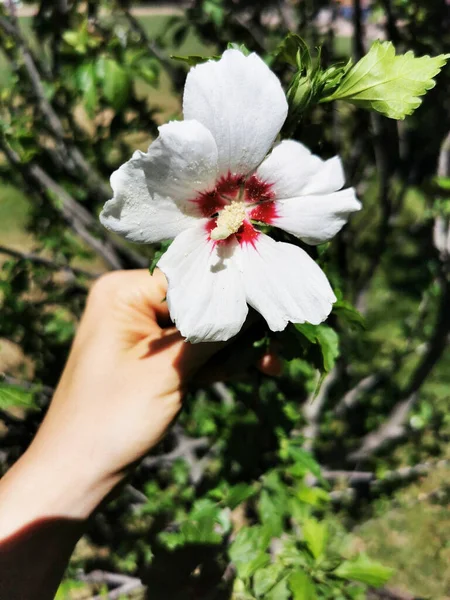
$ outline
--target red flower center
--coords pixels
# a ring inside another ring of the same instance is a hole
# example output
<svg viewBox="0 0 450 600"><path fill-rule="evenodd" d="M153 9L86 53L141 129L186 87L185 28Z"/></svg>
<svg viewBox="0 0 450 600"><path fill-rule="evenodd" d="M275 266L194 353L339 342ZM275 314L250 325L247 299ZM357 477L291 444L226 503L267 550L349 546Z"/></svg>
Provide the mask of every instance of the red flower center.
<svg viewBox="0 0 450 600"><path fill-rule="evenodd" d="M247 243L254 245L259 233L254 227L250 220L258 221L267 224L272 224L277 216L276 206L274 202L275 196L271 184L260 179L254 174L247 178L245 176L228 173L227 177L223 176L218 180L214 189L201 193L193 201L198 207L203 217L210 219L206 227L209 234L215 229L221 211L232 203L241 202L245 203L248 207L246 211L246 217L239 228L233 232L225 239L214 240L210 238L214 244L221 244L228 243L234 236L241 245Z"/></svg>

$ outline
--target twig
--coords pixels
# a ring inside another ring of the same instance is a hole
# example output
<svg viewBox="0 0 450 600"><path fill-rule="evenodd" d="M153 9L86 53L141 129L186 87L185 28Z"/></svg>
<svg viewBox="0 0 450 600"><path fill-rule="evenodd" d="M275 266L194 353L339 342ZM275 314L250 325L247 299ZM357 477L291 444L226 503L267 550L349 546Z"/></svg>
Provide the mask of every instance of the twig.
<svg viewBox="0 0 450 600"><path fill-rule="evenodd" d="M215 454L217 449L214 445L207 454L200 459L197 456L197 451L209 447L209 439L205 437L197 438L191 438L185 434L180 426L176 426L171 432L175 436L176 444L174 449L168 453L155 456L149 456L142 461L141 466L146 469L152 469L164 466L168 466L178 459L183 459L188 465L190 469L190 480L193 485L198 485L202 479L205 471L211 459L212 454Z"/></svg>
<svg viewBox="0 0 450 600"><path fill-rule="evenodd" d="M138 33L151 55L158 59L164 67L172 79L176 79L176 69L154 41L150 40L145 30L138 19L133 15L130 9L126 6L126 2L123 0L119 1L120 6L133 31Z"/></svg>
<svg viewBox="0 0 450 600"><path fill-rule="evenodd" d="M67 271L75 275L79 275L91 278L95 278L99 277L99 274L92 273L83 269L82 269L68 265L60 264L50 259L48 259L32 253L25 253L0 245L0 254L4 254L15 258L28 261L36 264L40 264L52 270L62 270Z"/></svg>
<svg viewBox="0 0 450 600"><path fill-rule="evenodd" d="M17 21L0 18L0 27L15 40L15 49L20 55L40 111L44 117L50 130L57 140L61 151L63 152L65 165L70 170L78 169L86 179L86 184L92 186L97 194L105 200L110 197L109 188L86 160L79 150L72 142L66 132L60 118L47 98L40 74L29 48L22 36Z"/></svg>
<svg viewBox="0 0 450 600"><path fill-rule="evenodd" d="M368 596L368 600L417 600L415 596L411 595L411 594L388 588L383 588L381 589L370 589Z"/></svg>
<svg viewBox="0 0 450 600"><path fill-rule="evenodd" d="M232 394L226 385L222 382L217 382L213 384L212 383L211 388L213 391L223 403L226 406L233 406L235 402L234 398Z"/></svg>
<svg viewBox="0 0 450 600"><path fill-rule="evenodd" d="M407 434L407 421L409 413L418 400L420 389L442 354L446 347L448 334L450 330L450 313L449 309L450 301L450 281L446 280L443 284L444 288L442 292L438 313L432 337L428 345L428 349L411 377L411 383L402 394L387 421L376 430L366 435L363 439L358 449L350 454L347 458L352 462L367 459L387 444L401 439Z"/></svg>
<svg viewBox="0 0 450 600"><path fill-rule="evenodd" d="M131 592L146 588L139 578L97 570L87 574L81 573L77 574L78 579L87 583L100 585L105 584L110 587L115 586L113 589L108 592L106 596L102 594L93 596L90 600L101 600L106 598L110 600L116 600Z"/></svg>
<svg viewBox="0 0 450 600"><path fill-rule="evenodd" d="M11 164L18 168L28 183L30 179L36 183L42 190L48 194L57 196L61 202L60 206L56 206L65 220L87 245L103 258L107 265L113 269L122 269L122 264L114 249L109 241L103 241L90 233L87 227L98 227L92 215L58 184L38 165L23 164L18 154L7 144L5 140L0 139L0 146Z"/></svg>
<svg viewBox="0 0 450 600"><path fill-rule="evenodd" d="M336 380L338 375L336 366L325 377L320 390L316 397L312 396L307 400L304 406L303 413L306 423L305 427L303 429L302 434L304 438L304 448L309 451L313 448L314 444L319 432L319 426L320 416L328 399L328 394L330 389Z"/></svg>
<svg viewBox="0 0 450 600"><path fill-rule="evenodd" d="M378 383L380 379L380 374L371 374L358 382L358 384L347 392L345 394L337 404L334 409L335 416L342 416L349 410L355 406L363 394L373 389Z"/></svg>

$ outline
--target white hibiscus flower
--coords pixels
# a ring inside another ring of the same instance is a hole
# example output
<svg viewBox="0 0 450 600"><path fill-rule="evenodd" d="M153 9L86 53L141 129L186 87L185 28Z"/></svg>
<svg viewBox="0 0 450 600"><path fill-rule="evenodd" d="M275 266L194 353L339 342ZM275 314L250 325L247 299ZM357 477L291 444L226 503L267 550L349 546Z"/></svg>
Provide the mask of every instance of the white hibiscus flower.
<svg viewBox="0 0 450 600"><path fill-rule="evenodd" d="M336 299L325 275L316 263L299 246L275 241L259 231L255 222L261 222L284 230L310 244L316 244L329 240L342 228L350 213L361 208L353 188L343 189L344 175L339 157L323 161L297 141L283 141L266 157L286 118L288 106L279 80L256 54L246 56L237 50L227 50L219 61L209 61L190 69L185 86L183 106L185 121L167 123L159 128L159 136L146 153L138 151L110 177L115 197L106 203L100 217L102 225L134 242L153 243L175 238L157 265L168 278L167 300L171 316L181 333L191 342L225 341L238 333L246 318L249 305L262 314L272 331L282 331L289 322L319 324L327 318Z"/></svg>

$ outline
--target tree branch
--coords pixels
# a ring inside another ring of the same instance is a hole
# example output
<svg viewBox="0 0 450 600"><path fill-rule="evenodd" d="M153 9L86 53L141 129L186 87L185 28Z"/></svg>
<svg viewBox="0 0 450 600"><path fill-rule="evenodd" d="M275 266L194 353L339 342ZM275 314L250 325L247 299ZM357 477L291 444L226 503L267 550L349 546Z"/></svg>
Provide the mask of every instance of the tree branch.
<svg viewBox="0 0 450 600"><path fill-rule="evenodd" d="M205 437L197 438L192 438L186 435L180 426L175 426L172 430L172 434L175 438L175 446L173 450L165 454L147 457L142 461L141 466L146 469L152 469L170 465L178 459L182 459L188 464L190 471L190 480L193 485L198 485L202 479L205 471L213 455L217 450L217 445L213 446L205 456L199 459L197 456L197 451L210 447L209 439Z"/></svg>
<svg viewBox="0 0 450 600"><path fill-rule="evenodd" d="M303 429L302 434L304 438L304 448L309 451L311 451L314 445L314 443L319 433L319 424L321 415L328 399L329 390L336 381L338 374L337 367L334 367L327 375L322 383L321 389L316 397L311 396L306 402L303 409L303 414L306 421L306 425Z"/></svg>
<svg viewBox="0 0 450 600"><path fill-rule="evenodd" d="M37 165L23 164L20 159L19 155L7 144L5 140L0 139L0 146L11 164L17 167L29 184L30 178L41 189L47 194L56 195L61 202L61 205L56 207L69 225L90 248L103 258L107 265L113 269L122 269L122 264L114 249L109 241L103 241L90 233L88 227L99 228L93 216L58 184L42 169Z"/></svg>
<svg viewBox="0 0 450 600"><path fill-rule="evenodd" d="M106 596L102 594L93 596L90 600L101 600L106 598L110 600L117 600L130 593L142 589L146 589L141 579L125 575L97 570L87 574L79 573L77 577L80 580L90 584L100 585L105 584L109 587L113 587Z"/></svg>
<svg viewBox="0 0 450 600"><path fill-rule="evenodd" d="M13 38L15 43L15 49L20 55L34 95L37 101L40 112L44 117L51 132L57 140L59 149L63 154L65 167L71 172L78 169L81 174L85 177L86 183L98 195L106 201L110 196L110 190L103 180L94 170L71 140L65 130L60 118L47 98L40 73L36 65L29 47L23 38L17 21L13 18L8 19L0 18L0 29Z"/></svg>
<svg viewBox="0 0 450 600"><path fill-rule="evenodd" d="M32 253L25 253L0 245L0 254L4 254L19 259L42 265L52 270L63 270L75 275L79 275L91 278L96 278L101 274L96 274L76 267L72 267L67 264L60 264L50 259L48 259Z"/></svg>
<svg viewBox="0 0 450 600"><path fill-rule="evenodd" d="M334 409L335 415L341 417L349 410L353 408L358 402L361 396L374 388L380 380L381 376L380 374L371 374L358 382L358 384L347 392L345 394L337 404Z"/></svg>

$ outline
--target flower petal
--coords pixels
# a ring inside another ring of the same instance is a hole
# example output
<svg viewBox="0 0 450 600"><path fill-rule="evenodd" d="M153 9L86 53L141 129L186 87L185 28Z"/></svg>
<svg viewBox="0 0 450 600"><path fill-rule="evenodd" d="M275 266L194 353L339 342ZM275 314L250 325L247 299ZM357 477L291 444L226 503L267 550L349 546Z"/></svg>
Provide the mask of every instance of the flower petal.
<svg viewBox="0 0 450 600"><path fill-rule="evenodd" d="M276 241L261 233L253 244L242 245L242 261L247 302L264 317L272 331L283 331L289 322L319 324L326 319L336 298L325 275L318 265L300 247Z"/></svg>
<svg viewBox="0 0 450 600"><path fill-rule="evenodd" d="M253 169L261 162L273 143L285 120L288 108L286 99L279 80L255 53L246 56L237 50L226 50L219 61L209 61L191 69L186 80L183 105L185 118L198 120L211 131L217 144L219 156L219 169L221 174L231 173L246 174Z"/></svg>
<svg viewBox="0 0 450 600"><path fill-rule="evenodd" d="M238 265L239 246L233 237L228 243L216 244L209 240L209 235L205 226L206 220L198 226L181 233L174 241L158 263L158 267L163 271L168 280L167 300L171 317L184 337L192 343L211 341L226 341L238 333L243 325L248 311L242 278L242 274Z"/></svg>
<svg viewBox="0 0 450 600"><path fill-rule="evenodd" d="M304 195L330 193L342 188L345 182L341 161L338 156L326 161L313 154L301 143L291 140L285 140L275 147L273 151L260 166L257 171L257 177L271 185L271 189L279 199L288 198Z"/></svg>
<svg viewBox="0 0 450 600"><path fill-rule="evenodd" d="M273 225L289 233L298 237L308 244L319 244L329 240L345 225L350 214L361 209L361 204L356 197L354 188L348 188L337 192L325 195L313 195L287 199L275 202L276 216L272 221Z"/></svg>
<svg viewBox="0 0 450 600"><path fill-rule="evenodd" d="M217 148L211 133L200 124L194 121L168 123L159 128L160 135L150 146L148 153L136 152L130 160L112 174L111 183L115 196L106 203L100 216L100 220L104 226L134 242L151 243L173 238L185 229L197 223L198 209L197 205L187 201L195 198L197 192L213 187L217 176Z"/></svg>
<svg viewBox="0 0 450 600"><path fill-rule="evenodd" d="M151 196L148 187L142 164L142 153L136 152L131 160L120 167L111 177L111 182L114 192L114 197L106 202L100 215L100 220L103 226L135 243L152 243L173 238L186 228L197 224L198 219L194 217L183 213L172 199L161 196Z"/></svg>
<svg viewBox="0 0 450 600"><path fill-rule="evenodd" d="M218 173L217 163L218 159L217 146L211 133L199 122L192 120L173 121L159 127L159 136L150 146L147 154L143 154L143 167L151 194L155 193L172 198L177 202L183 202L194 199L198 193L211 189L215 186Z"/></svg>

